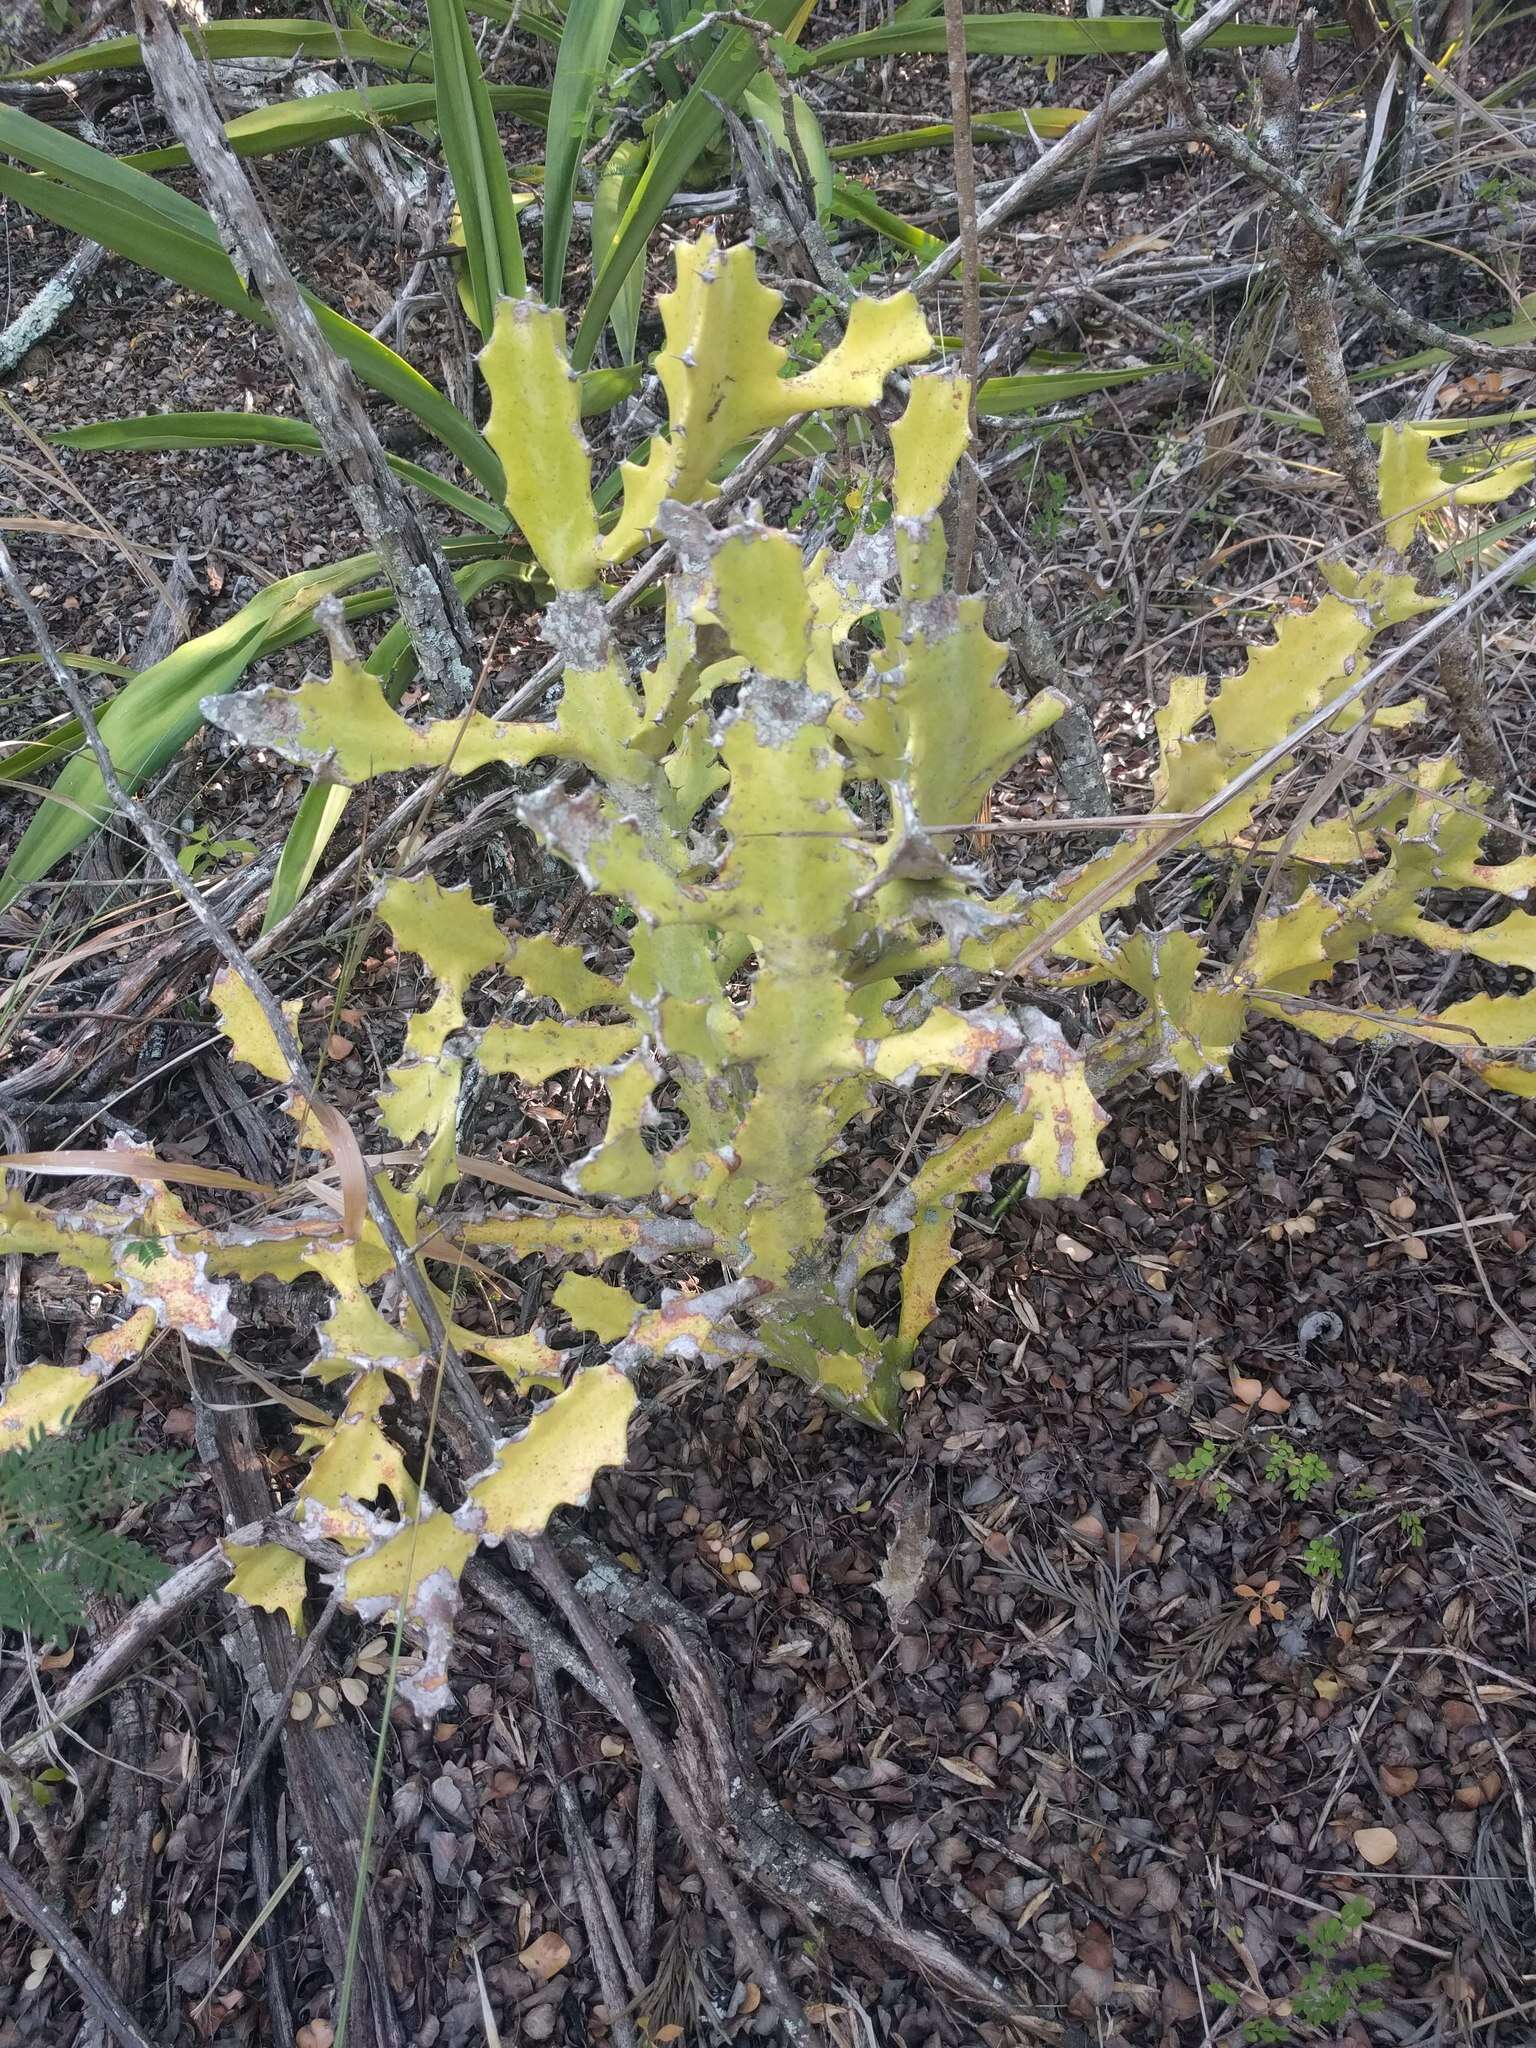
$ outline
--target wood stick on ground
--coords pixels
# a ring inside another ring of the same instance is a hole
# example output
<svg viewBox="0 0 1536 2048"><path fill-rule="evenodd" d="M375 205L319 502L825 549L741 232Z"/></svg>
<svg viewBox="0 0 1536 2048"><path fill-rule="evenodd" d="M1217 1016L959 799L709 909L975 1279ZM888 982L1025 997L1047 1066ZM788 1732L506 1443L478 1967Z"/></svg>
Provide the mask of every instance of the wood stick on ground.
<svg viewBox="0 0 1536 2048"><path fill-rule="evenodd" d="M1040 196L1075 157L1093 145L1100 128L1112 122L1166 76L1170 65L1166 51L1150 58L1108 96L1101 108L1075 125L982 211L977 222L978 239L1032 204L1040 203ZM1219 0L1195 20L1183 36L1183 49L1188 52L1201 44L1238 12L1243 0ZM931 292L964 258L963 244L957 236L915 276L912 289L921 297Z"/></svg>
<svg viewBox="0 0 1536 2048"><path fill-rule="evenodd" d="M377 552L410 635L425 686L438 710L451 713L470 698L474 666L472 628L445 559L428 538L398 478L391 472L351 372L329 347L285 260L243 166L226 139L195 55L181 33L170 0L134 0L143 60L161 109L196 170L217 227L241 275L248 275L269 315L302 403L333 466L343 480L369 546Z"/></svg>
<svg viewBox="0 0 1536 2048"><path fill-rule="evenodd" d="M636 1967L643 1976L649 1973L654 1945L656 1896L655 1884L659 1798L654 1778L642 1771L638 1785L634 1854L629 1895L629 1914L634 1932L633 1938Z"/></svg>
<svg viewBox="0 0 1536 2048"><path fill-rule="evenodd" d="M1207 115L1195 96L1184 59L1191 41L1188 34L1181 38L1171 10L1161 16L1171 80L1189 126L1219 154L1275 195L1318 238L1361 303L1418 347L1446 351L1451 357L1494 368L1536 368L1536 347L1520 344L1498 345L1456 333L1401 307L1375 280L1358 253L1354 243L1299 182L1235 130Z"/></svg>
<svg viewBox="0 0 1536 2048"><path fill-rule="evenodd" d="M962 369L969 383L969 429L972 451L976 437L976 395L980 379L981 331L981 291L975 155L972 128L963 0L944 0L944 12L959 233L964 265L962 280ZM951 564L952 588L958 596L968 591L976 537L979 477L973 452L962 456L958 480Z"/></svg>
<svg viewBox="0 0 1536 2048"><path fill-rule="evenodd" d="M82 242L53 277L45 283L0 334L0 377L6 376L20 364L24 357L50 334L74 304L106 256L100 244Z"/></svg>
<svg viewBox="0 0 1536 2048"><path fill-rule="evenodd" d="M787 1813L744 1751L739 1717L718 1677L707 1637L696 1619L665 1587L614 1567L593 1542L577 1537L567 1547L587 1570L580 1589L598 1581L604 1600L633 1627L677 1711L676 1751L705 1826L725 1841L757 1890L818 1934L832 1929L879 1948L896 1966L968 2006L1006 2018L1034 2038L1054 2039L1058 2030L1027 2012L1004 1981L973 1969L924 1923L890 1907L886 1898Z"/></svg>
<svg viewBox="0 0 1536 2048"><path fill-rule="evenodd" d="M225 1809L224 1824L228 1828L239 1815L287 1721L294 1694L309 1665L323 1644L340 1610L338 1600L334 1594L327 1603L319 1619L305 1637L291 1663L282 1691L277 1694L241 1777Z"/></svg>
<svg viewBox="0 0 1536 2048"><path fill-rule="evenodd" d="M105 1961L105 1973L126 2010L139 2008L148 1980L156 1926L155 1891L158 1864L150 1846L161 1814L161 1785L155 1773L165 1701L156 1686L134 1677L112 1694L108 1751L113 1763L107 1786L107 1823L105 1837L92 1861L97 1890L92 1917L92 1946ZM89 2014L76 2037L75 2048L101 2048L110 2035L102 2015ZM100 1604L99 1617L106 1626L120 1625L121 1615L116 1602Z"/></svg>
<svg viewBox="0 0 1536 2048"><path fill-rule="evenodd" d="M620 2048L635 2048L637 2036L627 2008L643 1989L585 1818L576 1784L576 1763L561 1708L557 1677L546 1658L533 1654L534 1679L561 1830L599 1984L609 2014L612 2037Z"/></svg>
<svg viewBox="0 0 1536 2048"><path fill-rule="evenodd" d="M640 1703L628 1670L569 1578L550 1539L539 1536L528 1545L534 1576L564 1617L577 1641L608 1689L613 1706L634 1743L641 1765L651 1773L735 1943L739 1966L751 1974L792 2040L805 2043L811 2036L801 2001L782 1973L771 1949L743 1901L709 1830L683 1786L666 1747Z"/></svg>
<svg viewBox="0 0 1536 2048"><path fill-rule="evenodd" d="M76 1671L51 1705L49 1719L3 1752L6 1765L17 1772L31 1771L46 1761L53 1733L74 1722L124 1676L140 1668L152 1643L195 1605L219 1588L232 1570L223 1549L214 1548L195 1559L138 1602L90 1660ZM276 1515L229 1532L224 1541L232 1547L251 1548L277 1541L318 1563L334 1566L343 1559L334 1545L316 1543L302 1535L295 1525Z"/></svg>
<svg viewBox="0 0 1536 2048"><path fill-rule="evenodd" d="M86 1951L63 1916L38 1893L4 1855L0 1853L0 1892L13 1912L53 1949L60 1963L79 1990L89 2009L96 2014L120 2048L155 2048L121 2004L108 1981Z"/></svg>
<svg viewBox="0 0 1536 2048"><path fill-rule="evenodd" d="M363 1853L370 1784L369 1754L356 1723L344 1718L294 1720L289 1711L296 1669L306 1652L285 1618L232 1599L227 1604L230 1626L227 1640L264 1729L276 1729L283 1753L285 1790L316 1913L321 1948L338 1997L349 1965L348 1910ZM252 1410L230 1400L231 1378L214 1381L209 1367L198 1364L189 1373L197 1410L197 1451L215 1478L226 1522L241 1525L259 1516L271 1501L270 1482L255 1434ZM389 1976L389 1946L380 1888L369 1871L352 1985L349 2038L353 2048L404 2048L405 2035L397 2016Z"/></svg>

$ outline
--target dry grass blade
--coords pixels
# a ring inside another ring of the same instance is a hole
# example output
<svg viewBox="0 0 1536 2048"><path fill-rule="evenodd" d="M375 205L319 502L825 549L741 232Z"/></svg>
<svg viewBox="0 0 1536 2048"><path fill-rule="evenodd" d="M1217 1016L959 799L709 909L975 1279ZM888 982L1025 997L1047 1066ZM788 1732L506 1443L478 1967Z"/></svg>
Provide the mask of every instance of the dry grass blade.
<svg viewBox="0 0 1536 2048"><path fill-rule="evenodd" d="M166 1162L147 1151L104 1148L81 1148L76 1150L25 1152L0 1156L0 1167L62 1177L89 1177L112 1176L230 1190L273 1201L282 1199L282 1190L249 1180L229 1170L186 1163Z"/></svg>

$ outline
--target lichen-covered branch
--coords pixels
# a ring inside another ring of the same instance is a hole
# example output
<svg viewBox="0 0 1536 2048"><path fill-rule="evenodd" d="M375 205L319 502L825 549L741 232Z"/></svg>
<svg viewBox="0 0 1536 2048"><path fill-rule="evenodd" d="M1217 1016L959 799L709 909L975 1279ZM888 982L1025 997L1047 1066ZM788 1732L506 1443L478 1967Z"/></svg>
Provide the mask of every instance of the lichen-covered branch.
<svg viewBox="0 0 1536 2048"><path fill-rule="evenodd" d="M1377 284L1348 235L1342 231L1298 180L1236 131L1207 115L1193 91L1183 56L1190 43L1188 35L1181 37L1171 8L1161 13L1172 83L1190 127L1219 154L1285 203L1297 220L1323 245L1358 299L1396 331L1419 347L1443 350L1458 359L1493 368L1536 368L1536 347L1520 344L1493 344L1448 330L1403 308Z"/></svg>

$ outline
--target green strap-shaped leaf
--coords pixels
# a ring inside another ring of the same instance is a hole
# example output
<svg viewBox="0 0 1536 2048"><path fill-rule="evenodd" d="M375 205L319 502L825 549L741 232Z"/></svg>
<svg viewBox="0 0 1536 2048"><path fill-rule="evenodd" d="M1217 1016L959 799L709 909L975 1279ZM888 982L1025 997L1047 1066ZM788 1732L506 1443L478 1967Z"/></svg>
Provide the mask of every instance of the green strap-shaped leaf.
<svg viewBox="0 0 1536 2048"><path fill-rule="evenodd" d="M483 73L461 0L427 0L437 84L437 121L458 204L476 323L483 335L490 334L497 300L504 296L521 297L527 288L517 211Z"/></svg>
<svg viewBox="0 0 1536 2048"><path fill-rule="evenodd" d="M385 127L436 123L438 87L430 83L377 86L365 91L341 90L268 104L231 119L224 126L225 137L238 156L263 157ZM493 112L504 112L541 129L548 119L549 93L538 87L490 86L487 93ZM184 146L176 144L126 155L121 161L147 173L187 167L188 159Z"/></svg>
<svg viewBox="0 0 1536 2048"><path fill-rule="evenodd" d="M606 162L596 188L592 220L592 262L594 274L600 272L617 243L620 225L643 175L649 154L648 141L633 137L618 144ZM644 287L644 260L638 257L615 293L610 316L615 339L624 364L633 363Z"/></svg>
<svg viewBox="0 0 1536 2048"><path fill-rule="evenodd" d="M547 303L560 304L578 168L588 137L596 100L603 81L625 0L570 0L560 43L550 103L545 169L542 244L542 293Z"/></svg>
<svg viewBox="0 0 1536 2048"><path fill-rule="evenodd" d="M974 141L1012 140L1022 136L1055 141L1088 115L1086 109L1040 107L1020 112L993 111L977 116L972 125ZM953 123L936 123L916 128L891 132L831 146L828 153L834 163L947 147L953 143Z"/></svg>
<svg viewBox="0 0 1536 2048"><path fill-rule="evenodd" d="M1003 418L1046 409L1165 372L1167 365L1151 365L1113 367L1103 370L1068 368L1044 370L984 380L977 389L977 411L984 417Z"/></svg>
<svg viewBox="0 0 1536 2048"><path fill-rule="evenodd" d="M208 412L147 414L93 422L48 436L60 446L97 451L141 451L268 446L316 457L325 453L317 431L306 421L262 414L213 410ZM419 464L388 454L386 460L397 476L492 533L508 533L512 523L500 507L467 492Z"/></svg>
<svg viewBox="0 0 1536 2048"><path fill-rule="evenodd" d="M431 74L432 61L424 50L385 39L359 28L339 28L314 20L268 19L208 23L183 33L213 60L256 58L274 61L303 56L322 61L341 57L402 73ZM125 35L103 39L5 76L20 82L36 82L113 70L143 68L138 36Z"/></svg>
<svg viewBox="0 0 1536 2048"><path fill-rule="evenodd" d="M364 556L272 584L223 625L188 642L123 686L98 718L99 729L122 780L131 790L174 757L202 722L202 699L229 690L267 642L274 624L295 613L308 619L320 597L349 588L377 571L376 557ZM54 785L53 796L34 816L0 879L0 909L5 907L92 833L111 808L94 758L83 753L68 763Z"/></svg>
<svg viewBox="0 0 1536 2048"><path fill-rule="evenodd" d="M965 43L968 54L1043 59L1060 56L1121 56L1155 52L1163 49L1163 25L1153 17L1129 17L1073 20L1062 16L1020 13L965 16ZM944 19L934 16L917 20L895 20L885 26L837 39L812 50L796 51L788 61L792 71L823 69L885 56L943 53L947 45ZM1295 38L1289 26L1243 26L1228 24L1207 37L1206 47L1250 47L1286 44Z"/></svg>
<svg viewBox="0 0 1536 2048"><path fill-rule="evenodd" d="M0 192L29 209L266 327L270 316L240 280L204 208L108 154L14 110L0 107L0 148L44 175L32 176L0 163ZM459 410L396 353L306 291L305 296L329 343L367 385L411 413L457 457L498 504L503 493L500 466L488 445Z"/></svg>
<svg viewBox="0 0 1536 2048"><path fill-rule="evenodd" d="M593 283L573 349L576 365L585 366L590 360L616 298L647 247L651 233L692 166L717 137L724 122L719 106L733 106L760 66L756 46L747 32L734 28L722 36L683 102L667 112L652 136L651 155L623 217L610 253ZM807 0L765 0L755 13L767 28L789 33L804 9Z"/></svg>

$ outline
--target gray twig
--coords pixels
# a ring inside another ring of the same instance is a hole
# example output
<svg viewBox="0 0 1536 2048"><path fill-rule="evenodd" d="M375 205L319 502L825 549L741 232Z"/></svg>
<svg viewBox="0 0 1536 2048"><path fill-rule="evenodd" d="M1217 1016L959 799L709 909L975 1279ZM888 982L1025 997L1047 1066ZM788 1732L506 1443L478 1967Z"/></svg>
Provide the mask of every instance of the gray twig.
<svg viewBox="0 0 1536 2048"><path fill-rule="evenodd" d="M566 1620L574 1637L605 1684L614 1709L633 1741L641 1764L651 1775L699 1869L715 1905L733 1936L740 1965L750 1969L792 2040L806 2042L810 2033L801 2001L780 1970L778 1961L743 1901L716 1844L679 1777L671 1756L639 1701L627 1668L571 1581L549 1538L540 1536L529 1545L534 1575Z"/></svg>
<svg viewBox="0 0 1536 2048"><path fill-rule="evenodd" d="M609 1887L586 1822L576 1784L575 1759L561 1706L557 1676L546 1657L533 1653L534 1678L556 1803L577 1897L614 2038L621 2048L635 2048L637 2037L627 2008L642 1989Z"/></svg>
<svg viewBox="0 0 1536 2048"><path fill-rule="evenodd" d="M151 1642L173 1624L186 1610L219 1588L232 1570L224 1548L213 1548L177 1571L152 1593L137 1603L86 1664L76 1671L50 1706L49 1719L4 1751L5 1765L21 1774L43 1760L54 1732L73 1722L120 1679L141 1664ZM292 1522L276 1516L228 1532L222 1542L232 1548L252 1548L275 1541L314 1561L334 1567L343 1558L334 1545L305 1538Z"/></svg>
<svg viewBox="0 0 1536 2048"><path fill-rule="evenodd" d="M1499 345L1456 333L1404 309L1379 286L1357 252L1355 244L1296 179L1236 131L1206 115L1194 94L1183 58L1191 42L1188 34L1181 38L1171 10L1162 16L1169 72L1189 126L1219 154L1282 200L1328 251L1342 275L1361 302L1418 347L1441 350L1463 360L1499 368L1536 368L1536 347L1515 344Z"/></svg>
<svg viewBox="0 0 1536 2048"><path fill-rule="evenodd" d="M377 552L413 644L425 685L440 710L457 710L471 695L474 661L472 629L445 559L425 533L398 478L390 469L351 373L332 350L284 258L243 166L228 142L195 56L173 19L172 0L134 0L143 60L162 110L196 170L220 235L241 275L248 278L262 300L303 404L331 463L343 480L369 546Z"/></svg>
<svg viewBox="0 0 1536 2048"><path fill-rule="evenodd" d="M121 2003L109 1982L84 1948L64 1918L27 1881L5 1856L0 1854L0 1890L13 1912L53 1949L87 2004L122 2048L154 2048Z"/></svg>
<svg viewBox="0 0 1536 2048"><path fill-rule="evenodd" d="M1004 189L980 215L977 222L978 240L1037 200L1043 188L1050 186L1067 164L1092 145L1101 128L1114 121L1168 73L1167 52L1152 56L1104 100L1100 108L1072 128ZM963 241L956 237L917 274L912 289L921 297L931 292L964 257ZM1182 44L1186 51L1197 47L1238 12L1243 0L1218 0L1186 30Z"/></svg>
<svg viewBox="0 0 1536 2048"><path fill-rule="evenodd" d="M1309 393L1341 475L1366 519L1374 522L1378 515L1378 463L1349 382L1335 300L1327 278L1331 249L1313 229L1290 208L1281 224L1277 240L1278 260L1286 283L1293 323L1306 369ZM1300 95L1296 72L1278 52L1266 52L1259 71L1265 137L1278 170L1295 181L1300 161ZM1185 92L1189 82L1181 64L1174 69Z"/></svg>

